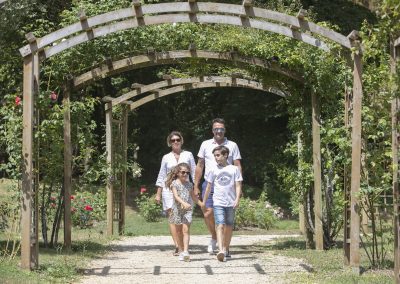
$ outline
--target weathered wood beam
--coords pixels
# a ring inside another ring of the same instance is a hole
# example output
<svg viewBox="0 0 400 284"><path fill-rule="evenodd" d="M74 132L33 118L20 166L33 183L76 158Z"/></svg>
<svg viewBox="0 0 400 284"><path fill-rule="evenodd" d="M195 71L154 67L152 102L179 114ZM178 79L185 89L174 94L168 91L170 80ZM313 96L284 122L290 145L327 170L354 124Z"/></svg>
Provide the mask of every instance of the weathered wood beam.
<svg viewBox="0 0 400 284"><path fill-rule="evenodd" d="M105 64L86 72L74 78L74 87L78 89L81 88L94 80L101 79L109 76L114 75L134 69L149 66L159 65L173 63L176 59L197 58L211 59L219 61L234 62L235 64L250 65L255 65L290 78L298 82L302 83L304 80L300 74L280 67L278 63L273 60L266 60L254 57L246 57L238 54L234 48L231 52L216 52L200 50L196 50L196 52L191 52L187 50L183 50L160 52L155 53L154 56L141 55L130 57L112 62L113 68L112 70ZM157 57L157 61L153 60Z"/></svg>
<svg viewBox="0 0 400 284"><path fill-rule="evenodd" d="M321 154L320 131L320 108L318 99L316 94L312 91L312 126L313 164L314 186L314 207L315 229L315 246L317 250L323 250L324 248L323 238L324 232L323 233L322 210L322 191L321 168Z"/></svg>
<svg viewBox="0 0 400 284"><path fill-rule="evenodd" d="M399 124L400 107L400 103L399 99L396 95L397 90L398 86L393 89L393 96L391 109L392 123L392 158L393 178L392 182L393 200L393 217L394 249L394 283L399 284L400 282L400 215L400 203L399 180L399 144L400 134L398 130ZM398 59L397 49L395 41L391 40L390 49L390 62L391 72L392 76L396 76L397 63Z"/></svg>
<svg viewBox="0 0 400 284"><path fill-rule="evenodd" d="M362 88L362 57L360 40L357 36L357 32L353 32L348 36L356 50L353 54L354 67L353 72L353 106L352 129L352 158L351 181L351 191L350 214L351 218L350 222L351 226L350 237L350 266L355 274L359 274L360 272L360 203L359 197L361 173L361 144L362 120L361 116L363 91Z"/></svg>
<svg viewBox="0 0 400 284"><path fill-rule="evenodd" d="M32 226L32 218L33 180L33 123L34 101L34 67L33 56L30 55L24 58L23 72L23 119L22 166L22 175L21 218L21 267L24 269L30 269L34 268L34 261L35 256L32 253L32 246L33 246L31 238Z"/></svg>
<svg viewBox="0 0 400 284"><path fill-rule="evenodd" d="M113 233L113 218L114 194L113 190L114 178L114 163L113 150L112 115L112 107L111 102L108 103L108 108L106 111L106 148L107 154L106 158L108 170L107 185L107 226L107 235L112 237Z"/></svg>
<svg viewBox="0 0 400 284"><path fill-rule="evenodd" d="M71 202L72 180L72 153L71 130L71 124L70 101L70 88L66 87L64 91L63 98L63 103L64 127L63 131L64 135L64 245L68 251L71 249L72 242L71 235L72 222L71 213Z"/></svg>

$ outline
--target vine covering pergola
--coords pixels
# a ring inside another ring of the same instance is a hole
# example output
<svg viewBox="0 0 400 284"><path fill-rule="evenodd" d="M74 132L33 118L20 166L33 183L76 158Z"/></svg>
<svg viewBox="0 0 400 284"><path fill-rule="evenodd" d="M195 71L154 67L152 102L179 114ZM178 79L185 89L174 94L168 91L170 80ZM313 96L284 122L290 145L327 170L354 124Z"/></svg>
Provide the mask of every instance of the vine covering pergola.
<svg viewBox="0 0 400 284"><path fill-rule="evenodd" d="M180 2L146 5L141 5L139 1L135 0L129 8L114 11L88 18L83 11L80 15L78 22L40 38L35 38L32 33L27 34L28 45L21 48L20 52L24 59L23 96L23 128L22 217L21 266L29 269L38 265L38 219L37 196L35 192L35 178L33 174L33 120L35 96L39 91L40 63L57 54L81 44L109 34L142 26L171 23L188 23L221 24L252 28L267 31L304 42L325 52L330 52L329 44L320 38L336 43L346 50L354 49L352 59L353 64L352 129L352 149L351 188L348 205L345 210L344 250L345 254L345 263L358 272L360 263L359 247L360 225L358 193L360 186L361 148L362 61L362 47L358 33L354 31L347 37L336 32L306 20L306 11L301 10L296 17L270 10L253 7L250 0L244 0L242 5L203 2L199 3L192 0L186 3ZM319 139L319 113L317 105L317 95L312 92L313 110L313 154L314 168L316 248L323 249L322 210L320 200L322 199ZM65 93L63 102L66 108L64 115L65 126L64 133L65 146L64 153L65 157L64 194L65 212L70 212L71 168L70 128L69 121L69 88ZM71 244L71 222L69 214L65 214L64 226L65 234L65 243L68 248ZM150 100L168 93L168 89L160 90L148 88L154 93L147 98ZM126 101L131 95L109 100L108 107L112 110L112 105ZM187 83L177 83L175 88L187 89ZM79 81L76 77L71 85L79 86ZM112 187L108 184L108 196L112 195ZM141 103L133 103L131 107L137 107ZM111 218L109 209L107 216ZM110 148L107 155L111 155ZM112 119L110 115L106 119Z"/></svg>

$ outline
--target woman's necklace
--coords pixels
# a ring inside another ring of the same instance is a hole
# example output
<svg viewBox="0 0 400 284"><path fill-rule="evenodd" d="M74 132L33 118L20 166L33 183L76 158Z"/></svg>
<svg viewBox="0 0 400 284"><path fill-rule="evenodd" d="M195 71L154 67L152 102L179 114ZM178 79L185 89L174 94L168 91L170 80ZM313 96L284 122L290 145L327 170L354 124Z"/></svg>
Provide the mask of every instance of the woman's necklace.
<svg viewBox="0 0 400 284"><path fill-rule="evenodd" d="M180 153L173 152L173 154L177 162L179 161Z"/></svg>

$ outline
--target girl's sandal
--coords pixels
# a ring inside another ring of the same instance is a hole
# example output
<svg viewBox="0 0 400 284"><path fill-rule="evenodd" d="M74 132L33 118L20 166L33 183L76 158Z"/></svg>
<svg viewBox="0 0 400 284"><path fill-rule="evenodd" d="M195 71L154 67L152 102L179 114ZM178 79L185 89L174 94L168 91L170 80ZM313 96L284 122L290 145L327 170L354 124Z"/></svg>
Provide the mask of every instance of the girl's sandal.
<svg viewBox="0 0 400 284"><path fill-rule="evenodd" d="M179 249L180 248L176 247L174 252L173 255L174 256L179 256L180 252L179 254Z"/></svg>

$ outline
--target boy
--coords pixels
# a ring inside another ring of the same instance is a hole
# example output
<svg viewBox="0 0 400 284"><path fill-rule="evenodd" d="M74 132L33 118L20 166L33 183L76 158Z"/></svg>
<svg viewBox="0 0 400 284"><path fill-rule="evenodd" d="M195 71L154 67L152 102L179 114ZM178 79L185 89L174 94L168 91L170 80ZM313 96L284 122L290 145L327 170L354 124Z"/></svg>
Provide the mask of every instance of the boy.
<svg viewBox="0 0 400 284"><path fill-rule="evenodd" d="M241 182L243 179L239 167L228 164L229 149L226 147L221 145L216 147L212 152L217 163L217 166L212 169L205 178L207 182L206 192L203 200L207 200L211 190L211 186L214 185L213 204L213 208L215 221L217 228L217 239L219 251L216 258L220 261L224 261L226 257L230 257L229 248L231 240L235 213L234 209L238 207L241 194ZM204 208L205 204L200 205Z"/></svg>

